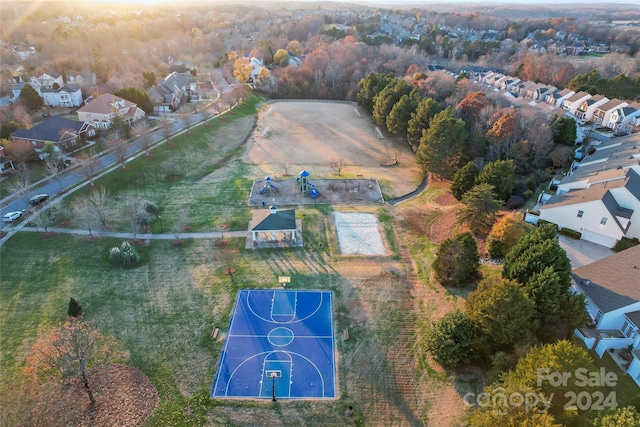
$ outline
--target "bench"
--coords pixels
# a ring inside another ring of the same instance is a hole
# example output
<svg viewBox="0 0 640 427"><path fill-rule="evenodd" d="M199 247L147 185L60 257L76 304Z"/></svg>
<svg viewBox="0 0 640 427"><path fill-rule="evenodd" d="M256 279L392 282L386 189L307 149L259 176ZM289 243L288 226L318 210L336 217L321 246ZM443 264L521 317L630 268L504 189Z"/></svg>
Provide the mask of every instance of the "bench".
<svg viewBox="0 0 640 427"><path fill-rule="evenodd" d="M349 339L349 334L348 329L344 329L343 332L343 340L346 341Z"/></svg>
<svg viewBox="0 0 640 427"><path fill-rule="evenodd" d="M213 331L212 335L212 339L215 340L217 339L219 332L219 328L215 328Z"/></svg>

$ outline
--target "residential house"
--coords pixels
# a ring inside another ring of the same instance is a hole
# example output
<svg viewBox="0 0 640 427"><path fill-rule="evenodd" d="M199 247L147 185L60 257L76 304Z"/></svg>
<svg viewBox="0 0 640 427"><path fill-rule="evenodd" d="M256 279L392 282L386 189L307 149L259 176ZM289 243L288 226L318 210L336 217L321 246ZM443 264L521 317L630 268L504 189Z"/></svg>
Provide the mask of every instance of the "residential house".
<svg viewBox="0 0 640 427"><path fill-rule="evenodd" d="M625 140L597 150L598 156L587 156L576 171L570 176L563 178L558 184L557 194L549 197L543 205L539 207L539 219L557 224L559 228L566 228L581 232L581 238L610 248L623 237L640 238L640 148L635 144L639 141L635 139ZM609 172L617 169L621 172Z"/></svg>
<svg viewBox="0 0 640 427"><path fill-rule="evenodd" d="M47 143L52 143L56 151L63 152L68 152L81 147L87 139L96 135L94 124L82 121L77 121L58 116L46 119L29 129L17 129L11 136L12 141L25 141L33 145L36 152L40 153Z"/></svg>
<svg viewBox="0 0 640 427"><path fill-rule="evenodd" d="M616 98L614 98L596 108L593 114L592 120L596 125L600 125L607 126L611 118L611 114L619 108L628 106L629 104Z"/></svg>
<svg viewBox="0 0 640 427"><path fill-rule="evenodd" d="M130 124L142 119L146 116L143 110L134 103L109 93L100 95L82 107L77 111L78 119L83 122L87 122L93 124L96 129L108 129L113 118L117 116Z"/></svg>
<svg viewBox="0 0 640 427"><path fill-rule="evenodd" d="M601 95L594 95L587 99L582 102L574 113L577 118L582 119L586 121L591 121L596 108L607 103L609 99Z"/></svg>
<svg viewBox="0 0 640 427"><path fill-rule="evenodd" d="M39 95L42 96L41 90L41 86L38 85L34 83L20 82L12 88L12 96L11 101L14 102L19 98L21 90L22 90L25 85L28 85L34 88Z"/></svg>
<svg viewBox="0 0 640 427"><path fill-rule="evenodd" d="M44 88L53 88L56 83L58 87L62 87L65 83L62 76L58 73L54 71L50 71L36 77L31 77L31 82Z"/></svg>
<svg viewBox="0 0 640 427"><path fill-rule="evenodd" d="M96 77L95 73L88 71L84 71L78 74L67 74L67 83L72 84L79 85L77 86L83 87L97 84L96 83Z"/></svg>
<svg viewBox="0 0 640 427"><path fill-rule="evenodd" d="M264 69L268 73L269 73L267 69L265 68L264 63L261 59L254 57L253 56L250 60L250 65L252 68L249 79L249 82L255 82L262 71Z"/></svg>
<svg viewBox="0 0 640 427"><path fill-rule="evenodd" d="M556 92L547 95L545 101L546 103L555 107L561 107L566 99L570 97L576 93L571 90L567 89L563 89L563 90Z"/></svg>
<svg viewBox="0 0 640 427"><path fill-rule="evenodd" d="M12 54L18 57L23 61L29 59L33 57L37 57L38 54L35 47L26 45L26 44L18 42L14 42L12 46L11 45L11 50Z"/></svg>
<svg viewBox="0 0 640 427"><path fill-rule="evenodd" d="M153 103L153 112L167 112L174 111L179 108L179 107L183 101L183 97L186 96L179 88L175 87L172 88L164 84L160 84L152 87L146 91L149 96L152 103Z"/></svg>
<svg viewBox="0 0 640 427"><path fill-rule="evenodd" d="M625 361L622 367L640 387L640 246L635 246L572 271L573 291L585 295L588 311L591 321L586 325L575 330L574 335L583 341L588 349L594 349L597 355L602 357L605 351L616 352Z"/></svg>
<svg viewBox="0 0 640 427"><path fill-rule="evenodd" d="M79 107L83 101L82 93L80 87L75 85L64 85L58 89L48 88L42 88L41 91L45 104L54 107Z"/></svg>
<svg viewBox="0 0 640 427"><path fill-rule="evenodd" d="M10 170L11 170L15 169L12 160L4 156L4 147L0 145L0 174L3 174Z"/></svg>
<svg viewBox="0 0 640 427"><path fill-rule="evenodd" d="M583 91L578 92L574 94L567 98L563 101L562 106L565 110L568 110L571 114L575 116L575 112L576 112L578 108L583 102L591 97L591 95Z"/></svg>
<svg viewBox="0 0 640 427"><path fill-rule="evenodd" d="M634 130L639 131L640 129L640 104L636 103L633 103L625 107L618 108L614 111L611 114L609 122L606 126L612 129L615 133L626 134L631 134Z"/></svg>

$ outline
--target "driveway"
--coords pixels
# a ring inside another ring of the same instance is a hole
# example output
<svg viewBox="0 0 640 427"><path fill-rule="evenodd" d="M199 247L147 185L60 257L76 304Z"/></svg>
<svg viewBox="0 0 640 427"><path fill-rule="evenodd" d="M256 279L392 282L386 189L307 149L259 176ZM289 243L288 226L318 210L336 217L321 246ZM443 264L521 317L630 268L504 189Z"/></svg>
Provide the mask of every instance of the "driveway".
<svg viewBox="0 0 640 427"><path fill-rule="evenodd" d="M583 240L576 240L562 235L558 235L560 245L566 252L571 262L572 269L578 268L614 254L614 252L609 248L590 242Z"/></svg>

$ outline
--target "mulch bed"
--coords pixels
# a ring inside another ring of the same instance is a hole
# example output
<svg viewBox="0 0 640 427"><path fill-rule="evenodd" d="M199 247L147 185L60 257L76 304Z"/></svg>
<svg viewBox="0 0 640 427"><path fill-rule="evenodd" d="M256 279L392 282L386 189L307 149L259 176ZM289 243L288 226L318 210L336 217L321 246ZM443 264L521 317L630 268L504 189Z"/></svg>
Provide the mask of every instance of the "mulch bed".
<svg viewBox="0 0 640 427"><path fill-rule="evenodd" d="M182 246L185 242L185 240L183 239L175 239L170 241L170 244L175 247Z"/></svg>
<svg viewBox="0 0 640 427"><path fill-rule="evenodd" d="M153 413L159 401L158 392L144 372L132 366L121 364L107 364L94 371L90 378L90 386L96 400L95 406L91 407L87 394L78 376L60 384L51 385L44 390L35 407L23 420L23 426L41 425L86 427L115 426L139 426Z"/></svg>
<svg viewBox="0 0 640 427"><path fill-rule="evenodd" d="M42 233L41 236L42 239L47 239L56 237L59 234L56 232L44 232L46 233Z"/></svg>

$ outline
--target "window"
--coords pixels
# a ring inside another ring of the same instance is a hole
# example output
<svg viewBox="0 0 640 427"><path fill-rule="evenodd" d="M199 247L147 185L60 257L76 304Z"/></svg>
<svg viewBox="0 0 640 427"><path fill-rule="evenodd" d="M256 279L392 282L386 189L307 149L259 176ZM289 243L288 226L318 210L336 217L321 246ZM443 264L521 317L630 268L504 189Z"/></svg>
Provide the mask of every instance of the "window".
<svg viewBox="0 0 640 427"><path fill-rule="evenodd" d="M595 319L596 323L602 318L603 314L600 310L599 310L597 314Z"/></svg>
<svg viewBox="0 0 640 427"><path fill-rule="evenodd" d="M577 217L582 218L584 213L584 211L583 210L579 210L577 216Z"/></svg>
<svg viewBox="0 0 640 427"><path fill-rule="evenodd" d="M600 222L601 225L605 225L606 224L608 219L606 217L602 217L601 221Z"/></svg>

